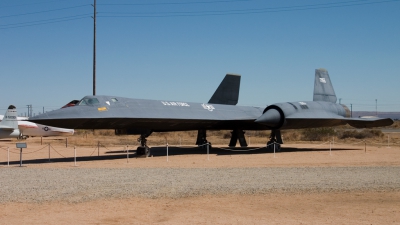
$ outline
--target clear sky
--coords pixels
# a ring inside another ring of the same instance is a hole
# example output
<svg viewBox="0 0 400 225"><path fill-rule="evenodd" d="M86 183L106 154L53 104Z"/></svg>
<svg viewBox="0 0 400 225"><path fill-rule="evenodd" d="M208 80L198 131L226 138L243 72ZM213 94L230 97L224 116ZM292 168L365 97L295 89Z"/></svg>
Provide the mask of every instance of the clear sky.
<svg viewBox="0 0 400 225"><path fill-rule="evenodd" d="M241 74L241 91L238 105L263 106L279 102L312 100L315 68L326 68L329 72L337 95L346 106L352 104L355 111L363 110L374 111L377 98L378 111L400 111L400 0L302 0L97 0L97 94L146 99L193 102L207 102L227 72ZM93 44L93 0L1 0L0 5L0 63L1 84L0 115L11 103L18 107L19 115L27 111L27 105L32 104L34 113L59 108L68 102L92 94Z"/></svg>

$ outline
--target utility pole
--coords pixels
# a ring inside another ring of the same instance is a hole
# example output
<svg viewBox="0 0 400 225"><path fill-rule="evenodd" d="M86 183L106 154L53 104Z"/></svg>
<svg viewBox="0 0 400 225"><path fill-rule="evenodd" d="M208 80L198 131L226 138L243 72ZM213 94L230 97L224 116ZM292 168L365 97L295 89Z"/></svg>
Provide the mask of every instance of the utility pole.
<svg viewBox="0 0 400 225"><path fill-rule="evenodd" d="M352 104L350 104L351 106L351 119L352 117Z"/></svg>
<svg viewBox="0 0 400 225"><path fill-rule="evenodd" d="M94 0L94 4L92 5L94 8L94 13L93 18L94 22L93 45L93 95L96 95L96 13L97 15L96 8L96 0Z"/></svg>
<svg viewBox="0 0 400 225"><path fill-rule="evenodd" d="M377 99L375 99L376 105L376 117L378 115L377 106Z"/></svg>
<svg viewBox="0 0 400 225"><path fill-rule="evenodd" d="M32 105L27 105L28 109L28 117L31 117L32 115Z"/></svg>

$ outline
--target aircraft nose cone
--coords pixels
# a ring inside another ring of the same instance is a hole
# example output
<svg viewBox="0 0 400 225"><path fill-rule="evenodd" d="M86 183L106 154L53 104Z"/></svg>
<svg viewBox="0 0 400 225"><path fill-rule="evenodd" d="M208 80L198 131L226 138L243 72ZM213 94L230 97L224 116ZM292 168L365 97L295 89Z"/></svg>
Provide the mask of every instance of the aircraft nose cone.
<svg viewBox="0 0 400 225"><path fill-rule="evenodd" d="M277 127L280 125L281 117L281 116L278 110L274 109L268 109L263 115L258 118L255 122L260 123L266 125L270 127Z"/></svg>

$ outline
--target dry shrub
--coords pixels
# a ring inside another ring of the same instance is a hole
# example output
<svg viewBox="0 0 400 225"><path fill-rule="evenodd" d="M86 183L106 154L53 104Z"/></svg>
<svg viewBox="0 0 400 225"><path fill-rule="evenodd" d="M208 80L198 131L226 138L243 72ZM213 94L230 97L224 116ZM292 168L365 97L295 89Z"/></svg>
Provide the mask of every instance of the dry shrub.
<svg viewBox="0 0 400 225"><path fill-rule="evenodd" d="M301 133L303 131L299 130L285 130L281 131L282 138L284 143L287 142L300 141L302 136Z"/></svg>
<svg viewBox="0 0 400 225"><path fill-rule="evenodd" d="M380 138L384 136L384 135L381 130L371 129L365 129L360 131L354 130L347 130L340 133L342 134L339 134L339 138L341 139L352 138L360 139L371 138Z"/></svg>
<svg viewBox="0 0 400 225"><path fill-rule="evenodd" d="M250 131L248 132L250 136L264 138L269 138L271 133L271 131L267 130L269 131L265 130L258 130L256 131Z"/></svg>
<svg viewBox="0 0 400 225"><path fill-rule="evenodd" d="M379 130L365 130L359 131L349 130L349 127L345 126L330 128L298 129L288 130L281 130L283 142L287 143L299 141L325 141L332 137L336 137L341 139L352 138L362 139L363 138L381 138L384 134ZM106 130L75 130L75 134L68 138L69 145L82 146L96 146L99 144L106 146L113 146L128 145L130 146L139 145L137 140L140 135L115 135L112 129ZM195 145L197 136L197 130L192 131L172 132L154 132L147 138L149 146L157 146L164 145L168 142L169 145ZM260 144L265 144L269 139L271 132L270 130L245 130L245 137L249 145ZM231 130L207 130L207 140L216 145L228 145L231 137ZM65 140L64 136L57 139L51 140L52 143L58 143L62 144ZM35 142L40 142L40 139L36 139ZM50 139L45 141L50 143ZM400 124L398 120L396 124Z"/></svg>
<svg viewBox="0 0 400 225"><path fill-rule="evenodd" d="M394 128L399 128L400 126L400 121L398 120L394 121L394 124L392 125L390 126Z"/></svg>
<svg viewBox="0 0 400 225"><path fill-rule="evenodd" d="M314 128L306 129L302 130L302 132L303 140L310 141L322 141L330 139L328 138L335 135L335 131L333 128L329 127L325 127L323 128Z"/></svg>

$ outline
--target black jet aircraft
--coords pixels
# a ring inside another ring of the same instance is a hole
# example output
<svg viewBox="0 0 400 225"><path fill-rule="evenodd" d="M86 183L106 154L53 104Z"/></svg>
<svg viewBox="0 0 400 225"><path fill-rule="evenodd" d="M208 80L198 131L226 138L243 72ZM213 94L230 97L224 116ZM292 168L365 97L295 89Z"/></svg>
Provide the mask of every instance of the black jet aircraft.
<svg viewBox="0 0 400 225"><path fill-rule="evenodd" d="M284 129L294 129L328 127L348 124L357 128L365 128L391 125L394 120L387 118L351 118L349 109L345 105L336 103L337 99L328 72L324 69L315 70L314 96L313 101L288 102L272 104L265 108L242 106L236 106L239 97L240 81L240 75L227 74L208 103L197 103L181 101L152 100L136 99L102 95L86 96L74 106L59 109L30 118L29 121L46 125L76 129L115 129L115 133L120 135L127 134L140 135L141 146L137 148L137 153L148 156L150 152L146 139L152 132L161 132L198 130L196 145L207 143L206 136L206 130L233 130L229 146L234 147L238 141L243 148L247 146L243 130L271 130L268 146L272 143L279 149L281 144L283 144L280 131Z"/></svg>

